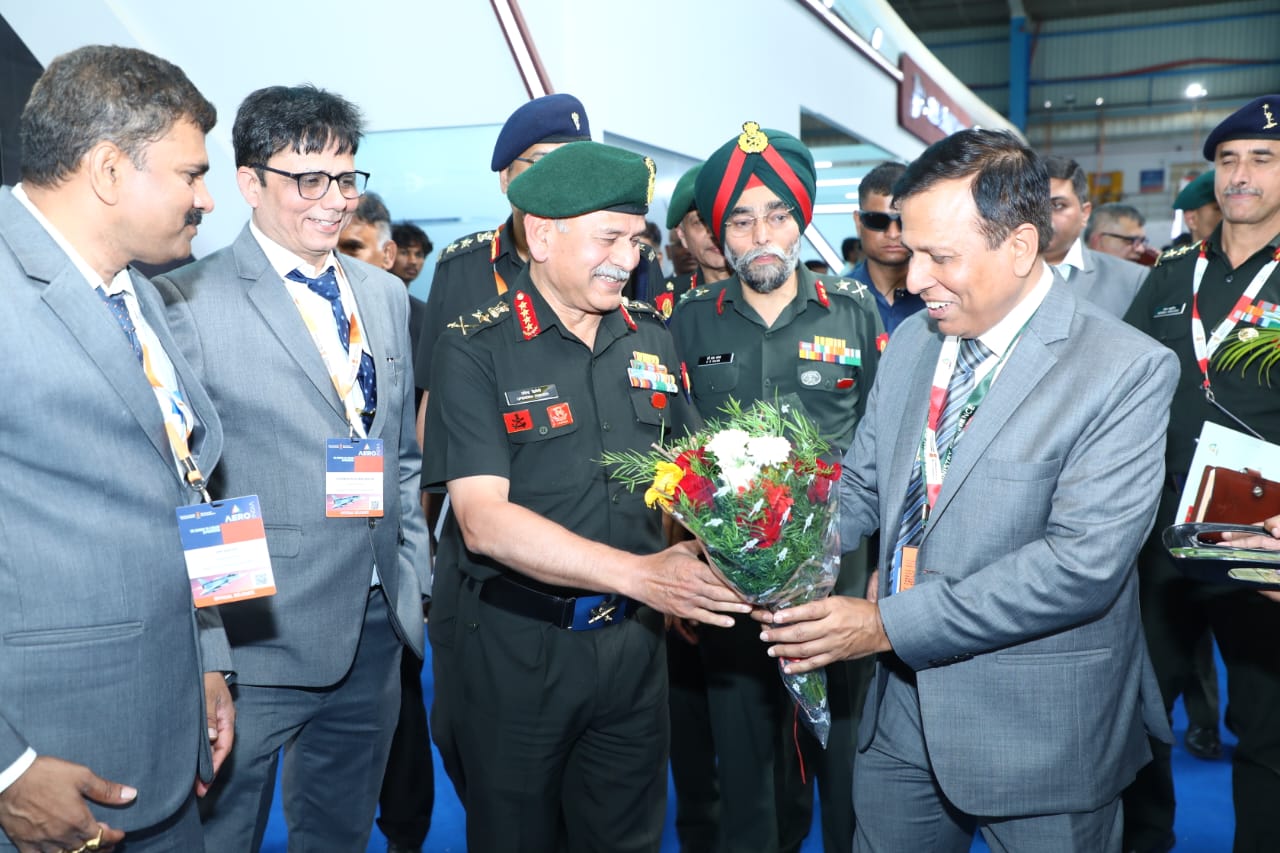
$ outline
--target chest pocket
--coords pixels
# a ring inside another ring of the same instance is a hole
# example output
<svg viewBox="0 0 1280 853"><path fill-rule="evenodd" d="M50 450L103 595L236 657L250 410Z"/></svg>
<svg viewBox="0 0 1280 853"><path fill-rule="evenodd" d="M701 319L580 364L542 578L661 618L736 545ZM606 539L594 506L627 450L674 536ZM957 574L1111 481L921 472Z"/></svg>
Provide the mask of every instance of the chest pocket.
<svg viewBox="0 0 1280 853"><path fill-rule="evenodd" d="M721 394L731 391L736 388L739 380L740 366L735 362L730 361L713 364L699 364L692 368L691 379L695 392L702 393Z"/></svg>
<svg viewBox="0 0 1280 853"><path fill-rule="evenodd" d="M856 366L801 359L797 363L797 381L799 389L803 391L818 391L848 393L856 387L860 368Z"/></svg>
<svg viewBox="0 0 1280 853"><path fill-rule="evenodd" d="M631 388L630 397L636 419L640 423L656 427L664 427L668 422L670 407L673 395L666 392L647 389ZM654 403L660 400L656 406Z"/></svg>
<svg viewBox="0 0 1280 853"><path fill-rule="evenodd" d="M502 410L502 418L510 443L519 445L547 440L577 432L577 413L572 401L562 398L506 406Z"/></svg>
<svg viewBox="0 0 1280 853"><path fill-rule="evenodd" d="M1150 321L1150 333L1152 337L1172 348L1173 343L1191 337L1191 307L1189 301L1183 305L1180 313L1176 314L1170 313L1179 306L1168 306L1157 310L1153 315ZM1208 326L1206 332L1211 331L1213 326Z"/></svg>

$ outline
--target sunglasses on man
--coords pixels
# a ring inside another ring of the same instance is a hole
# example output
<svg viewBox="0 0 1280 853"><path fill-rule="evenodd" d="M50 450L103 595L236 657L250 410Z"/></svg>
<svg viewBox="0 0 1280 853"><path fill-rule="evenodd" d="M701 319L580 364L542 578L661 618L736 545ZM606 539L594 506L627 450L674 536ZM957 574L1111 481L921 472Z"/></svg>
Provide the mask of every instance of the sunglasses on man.
<svg viewBox="0 0 1280 853"><path fill-rule="evenodd" d="M901 215L882 212L859 211L858 216L861 224L868 229L879 232L887 231L891 224L897 224L901 230Z"/></svg>

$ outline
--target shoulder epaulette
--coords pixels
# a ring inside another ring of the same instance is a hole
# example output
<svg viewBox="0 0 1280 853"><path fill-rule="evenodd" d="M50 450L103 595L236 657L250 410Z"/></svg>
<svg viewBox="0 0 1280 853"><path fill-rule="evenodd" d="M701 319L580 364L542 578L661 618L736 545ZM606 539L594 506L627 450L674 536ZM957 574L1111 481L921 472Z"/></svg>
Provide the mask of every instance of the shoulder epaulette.
<svg viewBox="0 0 1280 853"><path fill-rule="evenodd" d="M441 252L438 263L444 262L454 257L470 253L482 248L487 250L495 235L495 231L490 230L470 234L451 243Z"/></svg>
<svg viewBox="0 0 1280 853"><path fill-rule="evenodd" d="M831 276L820 276L818 280L823 283L828 294L836 294L864 301L873 299L868 286L854 279Z"/></svg>
<svg viewBox="0 0 1280 853"><path fill-rule="evenodd" d="M1161 253L1155 262L1155 266L1171 261L1194 252L1198 252L1203 241L1187 244L1169 249Z"/></svg>
<svg viewBox="0 0 1280 853"><path fill-rule="evenodd" d="M478 308L457 317L446 324L447 328L456 331L465 337L506 320L511 314L510 304L501 296L497 296Z"/></svg>
<svg viewBox="0 0 1280 853"><path fill-rule="evenodd" d="M641 256L648 262L654 262L656 259L656 253L653 247L642 241L640 243Z"/></svg>
<svg viewBox="0 0 1280 853"><path fill-rule="evenodd" d="M707 298L713 297L720 292L721 288L711 285L702 285L688 290L680 296L679 301L681 303L688 301L698 301Z"/></svg>
<svg viewBox="0 0 1280 853"><path fill-rule="evenodd" d="M648 317L660 323L665 323L663 316L654 306L645 301L628 299L624 297L622 301L622 307L626 309L633 317Z"/></svg>

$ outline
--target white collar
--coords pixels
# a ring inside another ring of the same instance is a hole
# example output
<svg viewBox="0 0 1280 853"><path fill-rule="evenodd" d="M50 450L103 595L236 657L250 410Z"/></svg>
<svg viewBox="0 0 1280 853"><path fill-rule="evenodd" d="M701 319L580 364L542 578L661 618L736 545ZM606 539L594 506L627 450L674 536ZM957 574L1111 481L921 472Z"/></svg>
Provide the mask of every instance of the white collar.
<svg viewBox="0 0 1280 853"><path fill-rule="evenodd" d="M67 256L92 288L103 287L109 296L121 292L134 296L132 281L127 268L120 269L110 283L103 282L100 276L53 224L34 204L26 193L20 182L10 192L20 202Z"/></svg>
<svg viewBox="0 0 1280 853"><path fill-rule="evenodd" d="M283 278L296 269L309 277L317 277L330 266L336 267L341 278L341 269L332 251L329 252L318 267L314 267L289 250L265 235L251 218L249 225L250 232L266 256L273 269Z"/></svg>
<svg viewBox="0 0 1280 853"><path fill-rule="evenodd" d="M1043 302L1054 280L1053 270L1044 262L1039 280L1030 292L987 332L979 336L979 340L997 356L1003 356L1027 322Z"/></svg>

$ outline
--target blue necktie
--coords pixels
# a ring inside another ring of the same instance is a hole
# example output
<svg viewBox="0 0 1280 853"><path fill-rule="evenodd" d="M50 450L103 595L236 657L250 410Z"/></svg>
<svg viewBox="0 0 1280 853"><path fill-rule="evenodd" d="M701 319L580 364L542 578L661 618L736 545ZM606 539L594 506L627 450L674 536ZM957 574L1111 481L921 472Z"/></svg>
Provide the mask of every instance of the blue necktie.
<svg viewBox="0 0 1280 853"><path fill-rule="evenodd" d="M104 287L100 286L94 289L105 303L127 338L133 351L139 362L143 364L143 351L132 319L128 312L123 291L108 295Z"/></svg>
<svg viewBox="0 0 1280 853"><path fill-rule="evenodd" d="M317 278L311 278L296 269L289 272L286 277L293 281L304 284L312 291L330 302L340 341L345 351L349 353L350 339L350 326L348 317L342 302L334 268L330 266ZM362 391L365 403L362 418L367 433L371 427L376 407L376 377L374 363L367 352L362 352L357 375L357 381Z"/></svg>
<svg viewBox="0 0 1280 853"><path fill-rule="evenodd" d="M957 362L948 386L945 406L936 431L936 444L939 454L944 454L954 441L961 414L975 385L975 370L992 353L978 338L961 340ZM926 497L922 458L917 458L907 492L889 578L890 594L896 587L902 549L907 546L917 545L922 538L924 526L923 509Z"/></svg>

